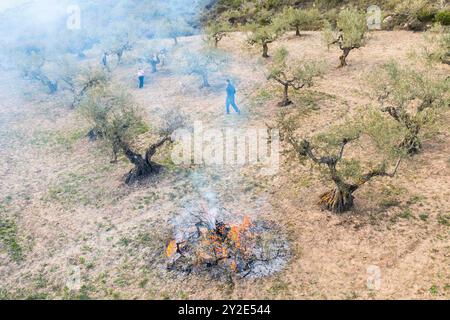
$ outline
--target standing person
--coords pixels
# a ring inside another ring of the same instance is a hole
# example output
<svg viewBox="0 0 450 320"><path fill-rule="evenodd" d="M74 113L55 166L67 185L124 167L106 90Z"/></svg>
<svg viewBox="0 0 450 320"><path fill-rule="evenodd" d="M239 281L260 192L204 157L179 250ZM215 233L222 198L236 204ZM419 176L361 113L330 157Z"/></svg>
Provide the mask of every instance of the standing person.
<svg viewBox="0 0 450 320"><path fill-rule="evenodd" d="M166 65L166 59L167 49L163 48L165 49L160 50L159 55L158 55L160 59L161 63L160 63L162 68L163 67Z"/></svg>
<svg viewBox="0 0 450 320"><path fill-rule="evenodd" d="M144 87L145 73L144 69L142 68L141 67L138 71L139 88L142 89Z"/></svg>
<svg viewBox="0 0 450 320"><path fill-rule="evenodd" d="M150 72L155 73L157 72L157 65L161 62L159 56L155 54L151 57L150 62L150 63L152 71Z"/></svg>
<svg viewBox="0 0 450 320"><path fill-rule="evenodd" d="M236 88L234 87L229 79L227 79L226 82L227 82L227 86L226 90L227 94L226 103L226 108L227 114L230 114L230 105L232 106L236 113L240 114L240 111L235 101Z"/></svg>
<svg viewBox="0 0 450 320"><path fill-rule="evenodd" d="M102 57L102 61L101 62L104 68L106 68L109 72L110 70L108 64L108 52L104 52Z"/></svg>

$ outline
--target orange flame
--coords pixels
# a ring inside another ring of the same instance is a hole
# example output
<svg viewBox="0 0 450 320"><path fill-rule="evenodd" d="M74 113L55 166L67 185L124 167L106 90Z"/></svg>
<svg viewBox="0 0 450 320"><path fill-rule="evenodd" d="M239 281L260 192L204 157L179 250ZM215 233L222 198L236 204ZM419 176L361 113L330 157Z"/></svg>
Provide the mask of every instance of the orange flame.
<svg viewBox="0 0 450 320"><path fill-rule="evenodd" d="M167 258L168 257L172 257L177 251L177 245L176 240L172 240L168 245L166 251Z"/></svg>
<svg viewBox="0 0 450 320"><path fill-rule="evenodd" d="M244 217L242 225L235 225L231 226L231 229L229 234L229 238L233 241L237 249L241 248L241 240L243 233L245 233L250 227L251 223L249 218L248 217Z"/></svg>
<svg viewBox="0 0 450 320"><path fill-rule="evenodd" d="M203 232L199 243L200 245L195 248L196 263L203 263L215 259L220 259L234 272L238 272L238 265L237 256L245 257L250 253L252 246L252 242L254 239L254 235L250 232L251 222L249 217L244 217L242 223L243 224L229 225L218 225L216 230L207 230ZM178 243L173 239L168 245L166 249L166 254L169 258L175 255L178 249Z"/></svg>
<svg viewBox="0 0 450 320"><path fill-rule="evenodd" d="M246 216L243 218L243 222L242 227L244 230L248 230L249 229L251 224L250 219L250 218Z"/></svg>
<svg viewBox="0 0 450 320"><path fill-rule="evenodd" d="M236 261L233 260L230 267L231 267L232 271L235 272L237 271L237 265Z"/></svg>

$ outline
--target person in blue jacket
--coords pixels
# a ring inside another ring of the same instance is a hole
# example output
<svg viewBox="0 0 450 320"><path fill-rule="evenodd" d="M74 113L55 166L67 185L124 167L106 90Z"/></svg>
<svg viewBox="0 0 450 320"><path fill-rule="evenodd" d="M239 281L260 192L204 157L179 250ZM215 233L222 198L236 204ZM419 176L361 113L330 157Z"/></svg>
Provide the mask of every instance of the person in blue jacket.
<svg viewBox="0 0 450 320"><path fill-rule="evenodd" d="M240 114L240 111L235 101L236 88L234 87L229 79L227 79L226 82L227 82L227 86L226 90L227 94L226 103L226 108L227 114L230 114L230 105L232 106L236 113Z"/></svg>

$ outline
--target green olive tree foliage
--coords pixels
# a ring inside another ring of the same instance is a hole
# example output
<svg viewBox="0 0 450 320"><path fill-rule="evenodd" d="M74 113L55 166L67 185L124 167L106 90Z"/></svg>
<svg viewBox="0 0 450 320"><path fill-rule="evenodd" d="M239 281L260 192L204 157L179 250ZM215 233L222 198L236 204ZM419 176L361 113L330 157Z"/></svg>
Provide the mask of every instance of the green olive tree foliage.
<svg viewBox="0 0 450 320"><path fill-rule="evenodd" d="M268 44L272 43L278 39L285 31L285 23L280 19L274 19L267 25L255 24L249 25L250 34L248 37L247 42L251 45L260 45L262 48L262 57L267 58L269 57L268 53L269 49Z"/></svg>
<svg viewBox="0 0 450 320"><path fill-rule="evenodd" d="M98 86L90 90L81 105L80 112L84 117L95 129L112 148L113 162L117 161L117 155L122 153L134 167L125 177L125 182L129 184L133 183L152 174L157 174L162 166L151 160L158 150L167 143L172 143L171 134L183 124L183 118L174 112L163 116L164 123L159 131L159 139L147 147L142 155L133 145L133 142L143 133L147 131L148 129L140 108L134 101L131 95L126 91L119 87L105 86Z"/></svg>
<svg viewBox="0 0 450 320"><path fill-rule="evenodd" d="M274 61L271 66L269 71L268 80L273 80L283 86L283 100L278 104L281 106L287 106L293 103L289 98L289 87L295 90L299 90L305 87L309 87L313 85L313 79L322 75L324 71L323 64L317 61L303 61L289 60L288 58L289 52L284 48L279 48L274 55Z"/></svg>
<svg viewBox="0 0 450 320"><path fill-rule="evenodd" d="M111 76L108 72L103 69L89 66L85 67L81 67L78 62L71 56L66 56L58 60L60 72L59 76L62 89L68 91L72 94L73 98L71 105L71 109L77 107L85 97L89 91L98 86L105 86L109 83Z"/></svg>
<svg viewBox="0 0 450 320"><path fill-rule="evenodd" d="M182 17L176 17L174 18L169 18L163 19L163 21L159 23L158 32L158 36L163 38L165 37L173 39L175 45L178 45L178 38L182 36L194 33L194 28Z"/></svg>
<svg viewBox="0 0 450 320"><path fill-rule="evenodd" d="M208 42L213 44L215 48L217 48L219 43L223 38L227 36L227 33L231 31L231 28L229 24L225 22L219 21L217 22L211 22L205 27L205 31L207 38Z"/></svg>
<svg viewBox="0 0 450 320"><path fill-rule="evenodd" d="M432 63L436 62L443 63L450 65L450 27L437 24L434 27L425 33L425 37L426 43L423 49L423 55L428 61Z"/></svg>
<svg viewBox="0 0 450 320"><path fill-rule="evenodd" d="M184 73L191 75L195 74L201 77L202 83L201 88L206 88L211 87L209 80L209 74L220 71L221 67L226 63L227 57L220 51L216 49L207 47L198 52L188 52L186 51L183 55L185 59L183 69Z"/></svg>
<svg viewBox="0 0 450 320"><path fill-rule="evenodd" d="M103 87L107 86L111 79L111 75L102 69L98 68L88 68L81 71L75 82L74 100L73 105L75 107L83 100L90 91L97 87Z"/></svg>
<svg viewBox="0 0 450 320"><path fill-rule="evenodd" d="M319 10L314 8L308 9L297 9L293 7L285 7L281 15L284 19L289 29L294 29L296 32L296 36L301 36L301 30L308 30L315 29L319 27L321 23L321 16Z"/></svg>
<svg viewBox="0 0 450 320"><path fill-rule="evenodd" d="M54 66L48 58L44 49L36 48L22 48L17 52L15 52L15 62L23 77L30 80L35 81L45 86L50 94L55 94L58 90L58 81Z"/></svg>
<svg viewBox="0 0 450 320"><path fill-rule="evenodd" d="M405 134L399 146L407 151L408 154L415 154L421 151L422 144L421 140L427 128L431 127L440 111L449 106L450 83L449 78L445 79L435 75L430 71L417 71L401 66L395 62L391 62L374 71L368 76L368 81L379 103L381 110L387 114L394 120L403 126L405 130Z"/></svg>
<svg viewBox="0 0 450 320"><path fill-rule="evenodd" d="M125 32L120 34L114 34L104 40L102 44L103 50L104 51L103 55L102 63L109 71L111 67L109 60L110 55L116 58L117 65L121 64L124 54L133 50L133 48L135 41L135 37L128 32Z"/></svg>
<svg viewBox="0 0 450 320"><path fill-rule="evenodd" d="M423 30L425 28L426 24L432 22L436 13L435 5L437 4L437 1L423 0L410 0L408 1L402 1L397 4L394 9L394 16L395 24L412 30L419 31Z"/></svg>
<svg viewBox="0 0 450 320"><path fill-rule="evenodd" d="M365 45L365 35L367 28L365 16L364 14L353 8L348 8L341 11L338 16L336 30L333 29L331 23L325 20L323 33L324 39L328 45L337 44L342 51L342 55L340 57L340 67L344 67L347 66L347 58L352 50L360 48Z"/></svg>
<svg viewBox="0 0 450 320"><path fill-rule="evenodd" d="M282 113L278 122L285 141L302 163L307 160L312 162L321 172L323 176L333 182L334 187L320 196L319 204L325 209L336 213L340 213L350 210L354 204L354 193L371 180L378 177L394 177L399 167L403 155L396 146L396 142L401 138L401 128L394 123L387 121L380 112L370 111L361 114L359 120L353 120L335 127L324 133L308 138L301 138L296 132L299 126L296 118L286 114ZM372 160L364 161L356 156L347 156L345 152L348 148L352 148L352 154L358 153L358 155L370 148L374 150L375 154L368 157Z"/></svg>

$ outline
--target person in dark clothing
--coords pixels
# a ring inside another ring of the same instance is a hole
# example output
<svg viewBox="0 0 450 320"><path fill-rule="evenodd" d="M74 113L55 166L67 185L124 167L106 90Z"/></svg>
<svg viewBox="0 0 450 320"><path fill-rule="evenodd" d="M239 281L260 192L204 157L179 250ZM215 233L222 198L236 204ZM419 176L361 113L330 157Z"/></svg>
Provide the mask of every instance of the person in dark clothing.
<svg viewBox="0 0 450 320"><path fill-rule="evenodd" d="M102 64L104 67L108 67L107 59L108 55L107 52L104 52L102 59Z"/></svg>
<svg viewBox="0 0 450 320"><path fill-rule="evenodd" d="M227 94L226 103L226 110L227 114L230 114L230 105L239 115L240 113L240 111L235 101L236 88L234 87L229 79L227 79L227 86L226 90Z"/></svg>
<svg viewBox="0 0 450 320"><path fill-rule="evenodd" d="M145 72L143 69L139 69L138 73L139 87L141 90L144 86L145 74Z"/></svg>
<svg viewBox="0 0 450 320"><path fill-rule="evenodd" d="M157 71L157 65L161 62L159 57L160 56L155 54L151 57L150 62L152 73L156 73Z"/></svg>

